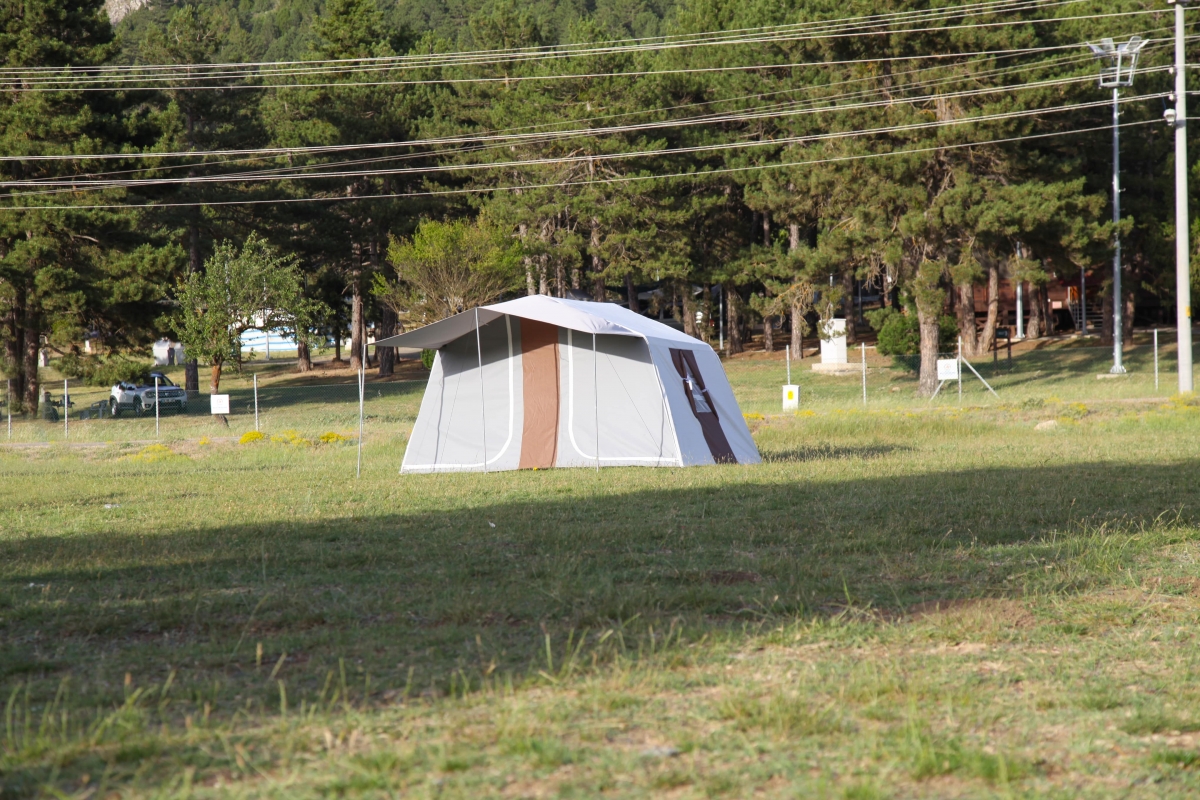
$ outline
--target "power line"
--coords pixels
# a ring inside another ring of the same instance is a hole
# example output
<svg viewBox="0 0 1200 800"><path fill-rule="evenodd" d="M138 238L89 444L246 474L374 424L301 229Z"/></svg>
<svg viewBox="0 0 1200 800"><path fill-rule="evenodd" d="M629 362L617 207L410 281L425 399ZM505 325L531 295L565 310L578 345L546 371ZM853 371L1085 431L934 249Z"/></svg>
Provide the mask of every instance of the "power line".
<svg viewBox="0 0 1200 800"><path fill-rule="evenodd" d="M650 122L635 125L510 135L498 134L471 136L452 136L402 141L295 147L276 147L197 151L82 154L60 154L0 156L0 161L76 161L157 158L193 158L209 156L270 156L320 154L362 150L466 144L479 142L512 141L542 137L567 138L667 128L682 125L713 124L725 121L739 121L728 117L708 116L694 120ZM974 90L973 95L1011 89L1041 88L1093 80L1089 75L1032 84ZM827 110L852 110L854 106L832 106ZM797 111L787 115L812 112ZM862 107L873 107L876 103Z"/></svg>
<svg viewBox="0 0 1200 800"><path fill-rule="evenodd" d="M650 157L668 158L674 156L761 147L783 147L789 145L945 128L961 125L1011 120L1098 107L1107 107L1109 100L1100 100L1061 106L921 123L759 140L665 149L532 159L510 162L490 162L479 164L446 164L427 167L365 170L350 172L248 177L242 175L212 176L190 179L142 179L131 181L96 182L94 188L89 181L74 183L74 192L104 189L177 184L182 182L199 183L259 182L284 180L359 177L376 177L415 174L469 172L483 169L518 168L614 161ZM28 185L61 186L67 183L24 184L17 182L2 182L0 186L9 187ZM1129 98L1126 102L1163 97L1164 93ZM10 198L26 197L38 193L9 193Z"/></svg>
<svg viewBox="0 0 1200 800"><path fill-rule="evenodd" d="M652 108L567 121L577 124L599 120L641 115L779 95L813 91L876 80L877 75L816 86L807 86L681 105L660 109ZM274 175L357 165L427 158L440 154L423 152L316 163L230 173L235 179L256 178L261 175ZM40 179L25 181L22 185L63 185L73 187L80 181L123 175L196 167L195 163L174 165L160 165L144 168L80 174L56 182ZM1029 64L1010 65L971 73L970 80L1048 68L1076 61L1092 62L1089 54L1062 56ZM832 102L877 94L878 89L867 89L823 95L819 98L794 100L743 110L738 113L776 110L780 111L801 103ZM955 75L894 85L891 90L897 94L962 82L965 76ZM505 147L504 141L456 148L451 154L460 155L483 152ZM896 79L932 71L939 67L924 67L890 74ZM538 138L521 142L526 146L556 141L552 131ZM243 158L205 163L204 167L243 163L257 159ZM491 133L514 133L529 129L546 128L546 123L507 129ZM25 192L22 196L71 193L74 188L43 192ZM713 116L693 118L701 121L711 121ZM900 99L917 102L926 97ZM838 106L835 110L847 110L848 106ZM326 173L308 173L316 177ZM1024 85L1013 88L1030 88Z"/></svg>
<svg viewBox="0 0 1200 800"><path fill-rule="evenodd" d="M740 167L729 167L693 172L680 172L656 175L631 175L576 181L568 181L511 186L466 188L351 196L340 195L319 197L193 202L40 206L1 206L0 211L101 210L125 210L139 208L165 208L351 201L480 194L550 188L564 188L639 182L680 178L695 178L785 168L847 162L903 155L916 155L933 152L1012 143L1069 135L1111 130L1111 124L1097 127L1033 134L979 142L960 143L890 151ZM1122 124L1121 128L1154 123L1158 124L1157 119ZM1146 97L1161 97L1166 95L1157 94Z"/></svg>

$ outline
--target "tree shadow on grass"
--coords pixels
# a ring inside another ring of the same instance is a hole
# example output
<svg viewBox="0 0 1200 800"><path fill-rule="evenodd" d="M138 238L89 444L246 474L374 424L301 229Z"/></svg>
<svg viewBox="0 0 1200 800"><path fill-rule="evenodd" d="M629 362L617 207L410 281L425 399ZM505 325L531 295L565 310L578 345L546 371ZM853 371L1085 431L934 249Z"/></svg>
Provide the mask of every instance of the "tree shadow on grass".
<svg viewBox="0 0 1200 800"><path fill-rule="evenodd" d="M83 536L34 538L0 542L6 577L0 587L3 629L21 674L40 660L60 666L87 662L86 652L110 654L121 664L129 657L235 672L253 658L254 641L325 663L340 656L363 661L376 676L404 672L410 666L440 675L479 658L475 634L486 635L496 652L487 656L514 670L525 669L548 633L604 628L631 619L664 626L673 617L698 627L819 613L847 604L890 609L927 601L1017 592L1030 555L1049 559L1097 525L1137 527L1197 506L1200 490L1193 478L1200 463L1154 465L1075 464L1068 468L994 469L835 481L756 482L750 467L733 483L603 494L582 471L572 483L532 473L495 488L490 501L466 509L396 510L347 518L270 521L257 525L191 529L148 538L113 532ZM407 482L413 497L439 476L422 476ZM45 602L46 586L64 594L61 602ZM543 500L529 501L530 490L544 480ZM486 476L459 476L483 490Z"/></svg>

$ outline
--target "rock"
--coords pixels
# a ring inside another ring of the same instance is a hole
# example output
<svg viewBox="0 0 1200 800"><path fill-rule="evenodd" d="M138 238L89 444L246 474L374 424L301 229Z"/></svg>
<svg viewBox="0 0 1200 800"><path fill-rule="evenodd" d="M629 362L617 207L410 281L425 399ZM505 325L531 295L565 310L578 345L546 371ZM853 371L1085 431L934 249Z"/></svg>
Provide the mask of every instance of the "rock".
<svg viewBox="0 0 1200 800"><path fill-rule="evenodd" d="M1037 424L1034 430L1042 431L1053 430L1059 427L1059 423L1055 420L1047 420Z"/></svg>
<svg viewBox="0 0 1200 800"><path fill-rule="evenodd" d="M677 748L669 746L655 746L644 749L641 754L645 757L656 758L672 758L677 756L681 753Z"/></svg>

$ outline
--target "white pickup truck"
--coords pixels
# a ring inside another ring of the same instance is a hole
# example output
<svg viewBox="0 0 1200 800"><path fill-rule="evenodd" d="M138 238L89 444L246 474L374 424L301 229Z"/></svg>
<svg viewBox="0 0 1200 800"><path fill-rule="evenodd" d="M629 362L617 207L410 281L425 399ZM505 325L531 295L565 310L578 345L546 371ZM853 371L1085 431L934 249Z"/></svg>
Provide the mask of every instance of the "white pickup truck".
<svg viewBox="0 0 1200 800"><path fill-rule="evenodd" d="M136 417L153 412L156 400L155 378L158 378L157 395L160 411L175 409L185 413L188 405L186 390L176 385L161 372L151 372L148 384L138 385L128 382L122 382L113 386L110 392L109 409L112 417L118 417L124 411L132 411Z"/></svg>

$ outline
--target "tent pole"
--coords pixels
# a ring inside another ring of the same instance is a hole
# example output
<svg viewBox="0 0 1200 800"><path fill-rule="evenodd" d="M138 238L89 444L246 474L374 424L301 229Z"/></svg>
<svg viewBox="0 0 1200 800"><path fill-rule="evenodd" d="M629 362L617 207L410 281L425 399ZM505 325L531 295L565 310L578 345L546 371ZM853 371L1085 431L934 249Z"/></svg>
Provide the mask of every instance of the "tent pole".
<svg viewBox="0 0 1200 800"><path fill-rule="evenodd" d="M477 306L474 311L475 317L475 328L477 343L477 347L479 371L479 379L481 395L481 423L483 442L483 472L488 473L486 442L486 425L484 385L481 342L478 308Z"/></svg>
<svg viewBox="0 0 1200 800"><path fill-rule="evenodd" d="M595 418L596 440L595 446L596 450L596 470L599 471L600 467L600 454L599 450L600 438L600 434L598 410L598 368L597 337L595 333L592 334L593 342L594 389L594 412Z"/></svg>

